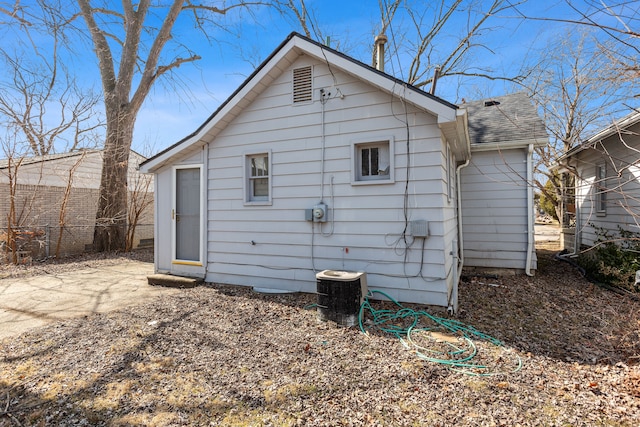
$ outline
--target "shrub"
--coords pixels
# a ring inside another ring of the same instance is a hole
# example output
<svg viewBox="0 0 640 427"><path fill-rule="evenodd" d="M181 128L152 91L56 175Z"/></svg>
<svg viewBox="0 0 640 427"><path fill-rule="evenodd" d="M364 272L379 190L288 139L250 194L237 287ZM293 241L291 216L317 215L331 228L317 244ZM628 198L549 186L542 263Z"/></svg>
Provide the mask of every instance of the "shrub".
<svg viewBox="0 0 640 427"><path fill-rule="evenodd" d="M585 269L587 276L596 281L616 286L635 292L640 292L640 286L635 286L636 271L640 269L640 234L625 230L618 226L618 233L613 233L594 225L590 224L596 231L597 238L593 248L580 254L577 261L580 266Z"/></svg>
<svg viewBox="0 0 640 427"><path fill-rule="evenodd" d="M556 208L558 206L559 202L558 198L556 194L556 187L550 178L544 185L546 192L549 196L548 197L545 193L541 193L539 199L539 205L542 210L556 220L559 220Z"/></svg>

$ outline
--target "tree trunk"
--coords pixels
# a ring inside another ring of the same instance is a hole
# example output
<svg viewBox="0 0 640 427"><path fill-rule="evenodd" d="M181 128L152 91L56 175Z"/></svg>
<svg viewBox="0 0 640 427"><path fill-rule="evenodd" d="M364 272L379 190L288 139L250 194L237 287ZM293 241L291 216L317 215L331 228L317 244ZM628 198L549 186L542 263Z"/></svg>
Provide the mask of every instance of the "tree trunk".
<svg viewBox="0 0 640 427"><path fill-rule="evenodd" d="M93 249L99 252L119 250L125 250L127 210L128 178L128 159L133 135L134 119L135 115L130 113L128 104L107 106L107 134L103 154L103 161L99 200L94 232Z"/></svg>

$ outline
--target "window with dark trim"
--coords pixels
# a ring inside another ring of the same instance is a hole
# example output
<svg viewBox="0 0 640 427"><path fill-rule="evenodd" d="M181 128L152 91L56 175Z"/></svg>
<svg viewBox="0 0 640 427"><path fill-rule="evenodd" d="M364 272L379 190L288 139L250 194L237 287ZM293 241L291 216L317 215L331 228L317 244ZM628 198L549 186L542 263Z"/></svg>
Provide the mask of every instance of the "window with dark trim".
<svg viewBox="0 0 640 427"><path fill-rule="evenodd" d="M358 182L379 181L391 181L393 169L392 160L393 156L392 149L392 145L390 140L381 140L383 141L355 143L353 144L354 170L354 181Z"/></svg>

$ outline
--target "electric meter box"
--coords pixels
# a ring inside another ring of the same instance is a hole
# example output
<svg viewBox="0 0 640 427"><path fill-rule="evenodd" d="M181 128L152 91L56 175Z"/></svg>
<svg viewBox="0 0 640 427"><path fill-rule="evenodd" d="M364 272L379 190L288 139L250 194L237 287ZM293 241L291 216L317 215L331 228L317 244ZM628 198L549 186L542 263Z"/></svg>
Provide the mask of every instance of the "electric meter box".
<svg viewBox="0 0 640 427"><path fill-rule="evenodd" d="M328 208L326 204L321 203L313 207L313 208L305 210L305 220L315 222L327 222L328 218Z"/></svg>

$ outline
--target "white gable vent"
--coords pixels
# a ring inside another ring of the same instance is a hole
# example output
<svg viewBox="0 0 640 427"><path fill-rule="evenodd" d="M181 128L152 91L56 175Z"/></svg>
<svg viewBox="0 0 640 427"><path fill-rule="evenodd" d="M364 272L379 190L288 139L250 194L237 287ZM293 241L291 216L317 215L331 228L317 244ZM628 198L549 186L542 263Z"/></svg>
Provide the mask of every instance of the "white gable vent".
<svg viewBox="0 0 640 427"><path fill-rule="evenodd" d="M293 69L293 103L303 103L312 101L312 67L309 66Z"/></svg>

